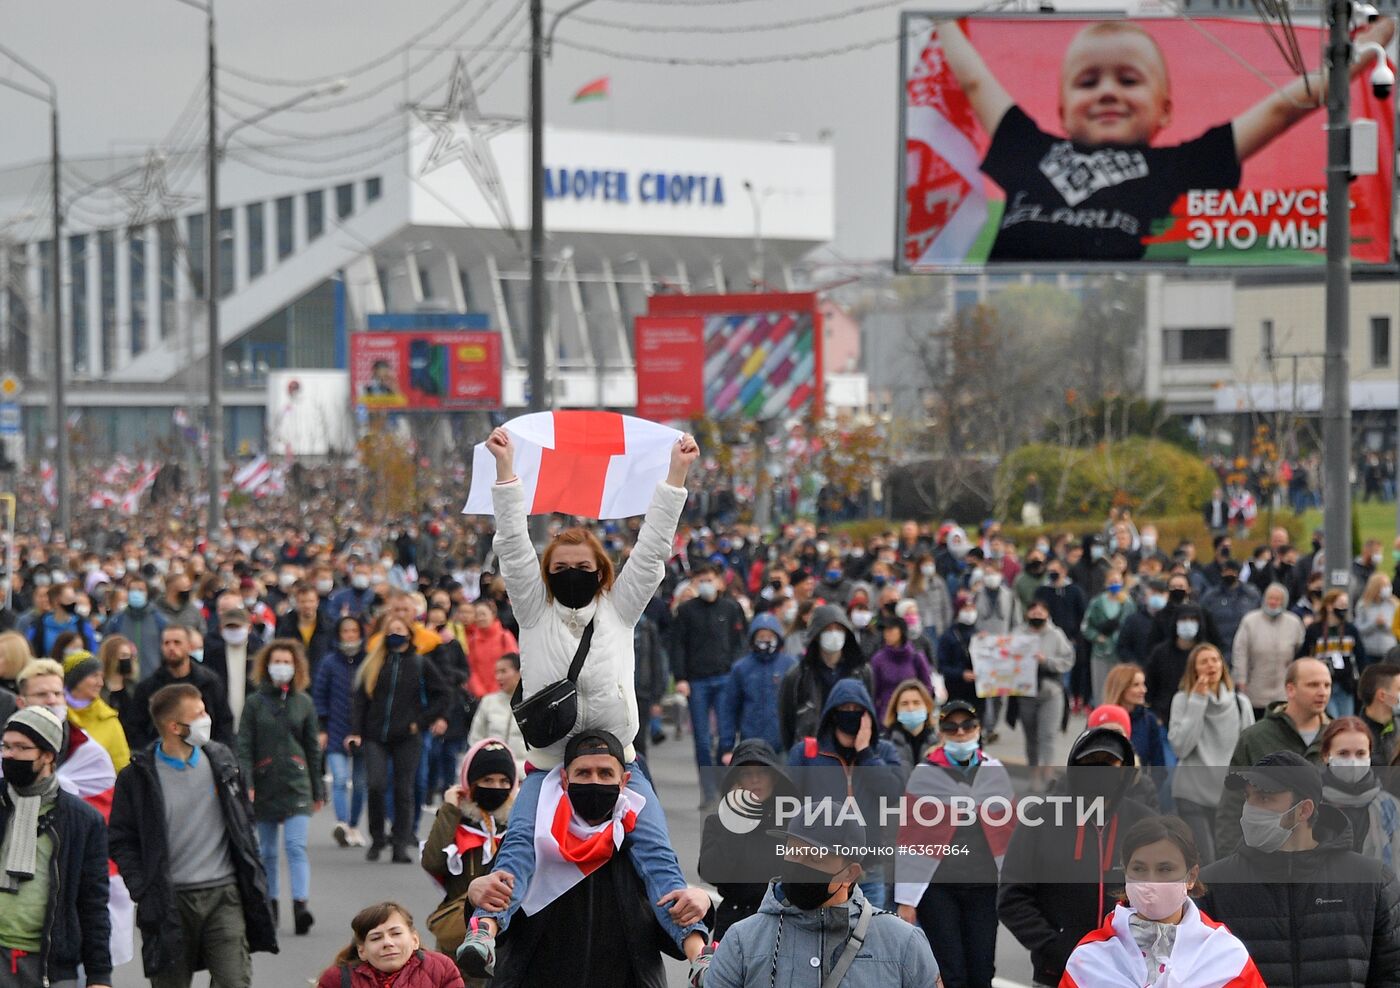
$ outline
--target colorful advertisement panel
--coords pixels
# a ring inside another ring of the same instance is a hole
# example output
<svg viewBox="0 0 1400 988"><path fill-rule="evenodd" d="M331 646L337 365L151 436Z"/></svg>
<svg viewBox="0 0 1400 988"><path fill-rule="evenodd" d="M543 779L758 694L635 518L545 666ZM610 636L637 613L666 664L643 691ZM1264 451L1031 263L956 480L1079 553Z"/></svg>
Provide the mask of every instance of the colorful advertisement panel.
<svg viewBox="0 0 1400 988"><path fill-rule="evenodd" d="M916 272L1003 265L1135 262L1168 266L1308 265L1324 262L1327 201L1324 89L1317 66L1325 41L1323 28L1295 27L1309 76L1291 73L1265 25L1256 21L1213 18L1096 20L1061 17L971 17L956 21L908 13L903 20L901 173L896 254L899 269ZM1360 263L1390 262L1395 125L1394 97L1373 94L1368 62L1355 72L1351 86L1352 118L1375 128L1379 149L1376 174L1358 176L1351 184L1352 255Z"/></svg>
<svg viewBox="0 0 1400 988"><path fill-rule="evenodd" d="M502 403L502 365L500 336L494 332L412 330L388 332L358 332L351 334L351 384L356 403L369 409L412 411L498 409Z"/></svg>
<svg viewBox="0 0 1400 988"><path fill-rule="evenodd" d="M808 415L820 408L822 387L821 320L814 294L759 294L716 296L652 296L648 315L636 319L638 415L660 421L705 415L718 419L742 417L761 421Z"/></svg>

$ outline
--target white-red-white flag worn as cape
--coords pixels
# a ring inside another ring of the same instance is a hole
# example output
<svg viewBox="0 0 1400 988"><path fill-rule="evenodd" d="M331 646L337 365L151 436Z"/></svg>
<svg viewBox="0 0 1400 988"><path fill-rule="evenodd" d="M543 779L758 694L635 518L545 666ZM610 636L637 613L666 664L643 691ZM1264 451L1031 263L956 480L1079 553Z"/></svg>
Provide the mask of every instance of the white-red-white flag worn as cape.
<svg viewBox="0 0 1400 988"><path fill-rule="evenodd" d="M645 514L656 487L668 474L672 448L682 435L674 429L642 419L611 412L589 411L567 411L527 414L504 424L516 447L514 469L524 485L525 502L531 514L556 512L596 519L620 519ZM483 442L474 447L472 484L463 514L494 514L490 488L496 483L495 461Z"/></svg>

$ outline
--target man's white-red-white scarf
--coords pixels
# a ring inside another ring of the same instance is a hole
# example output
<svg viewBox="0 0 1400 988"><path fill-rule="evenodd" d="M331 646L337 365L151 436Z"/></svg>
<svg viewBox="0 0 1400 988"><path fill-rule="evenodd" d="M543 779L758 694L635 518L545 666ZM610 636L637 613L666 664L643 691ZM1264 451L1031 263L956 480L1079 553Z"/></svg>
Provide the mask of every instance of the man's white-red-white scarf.
<svg viewBox="0 0 1400 988"><path fill-rule="evenodd" d="M1148 974L1146 957L1132 935L1129 922L1136 910L1119 904L1100 928L1085 935L1069 959L1058 988L1142 988L1148 984L1158 988L1265 988L1265 984L1242 942L1224 926L1201 913L1196 904L1188 899L1170 957L1162 971Z"/></svg>
<svg viewBox="0 0 1400 988"><path fill-rule="evenodd" d="M99 812L105 821L109 819L113 799L116 775L110 754L78 726L68 723L69 741L66 755L57 772L59 787L83 800ZM109 914L111 926L110 947L111 958L114 966L129 962L134 956L135 905L114 863L109 859Z"/></svg>
<svg viewBox="0 0 1400 988"><path fill-rule="evenodd" d="M635 827L637 818L646 803L644 797L624 786L610 819L596 825L587 824L576 816L561 783L561 767L556 766L546 776L540 792L535 821L536 870L520 906L527 915L537 914L588 876L609 861L624 839Z"/></svg>

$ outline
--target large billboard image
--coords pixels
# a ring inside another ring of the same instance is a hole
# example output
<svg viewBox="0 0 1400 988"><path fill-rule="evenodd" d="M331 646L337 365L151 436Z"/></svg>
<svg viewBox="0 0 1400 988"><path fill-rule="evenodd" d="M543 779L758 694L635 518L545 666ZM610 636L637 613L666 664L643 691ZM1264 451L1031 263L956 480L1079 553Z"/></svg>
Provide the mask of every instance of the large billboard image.
<svg viewBox="0 0 1400 988"><path fill-rule="evenodd" d="M351 384L356 403L369 409L404 410L496 409L501 407L502 387L500 336L495 332L427 331L358 332L351 335Z"/></svg>
<svg viewBox="0 0 1400 988"><path fill-rule="evenodd" d="M1168 266L1242 266L1320 264L1324 258L1326 215L1325 83L1317 69L1325 38L1322 28L1295 26L1307 76L1290 71L1266 25L1245 19L1175 18L1094 20L1053 16L938 18L908 13L903 18L900 192L896 256L902 271L932 271L995 265L1138 262ZM1358 262L1384 264L1391 258L1395 122L1393 96L1377 97L1368 81L1372 62L1362 62L1351 79L1352 118L1376 130L1376 174L1359 174L1351 185L1352 256Z"/></svg>
<svg viewBox="0 0 1400 988"><path fill-rule="evenodd" d="M808 415L821 400L820 317L814 295L652 296L648 315L636 319L637 407L639 416L665 421L708 415L717 419L742 417L761 421Z"/></svg>

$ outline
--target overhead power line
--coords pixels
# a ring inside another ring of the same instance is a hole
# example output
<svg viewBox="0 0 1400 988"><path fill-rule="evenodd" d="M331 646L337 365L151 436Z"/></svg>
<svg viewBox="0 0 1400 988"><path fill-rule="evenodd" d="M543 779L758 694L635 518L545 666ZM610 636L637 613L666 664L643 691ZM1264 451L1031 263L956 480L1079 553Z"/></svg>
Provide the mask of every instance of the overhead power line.
<svg viewBox="0 0 1400 988"><path fill-rule="evenodd" d="M646 22L625 22L593 17L583 14L570 14L569 21L596 27L632 33L651 34L681 33L686 34L742 34L802 28L848 18L871 12L905 5L909 0L877 0L873 2L853 6L828 13L784 20L749 24L721 25L698 23L682 25L669 25Z"/></svg>
<svg viewBox="0 0 1400 988"><path fill-rule="evenodd" d="M803 61L834 57L896 43L900 36L896 34L825 49L749 56L717 57L672 56L622 51L557 37L552 44L561 47L624 61L680 66L725 67L741 67Z"/></svg>

